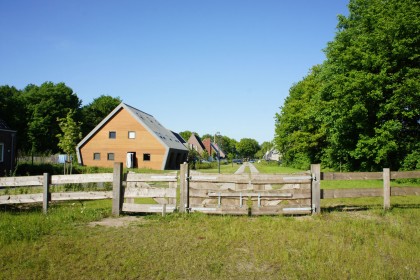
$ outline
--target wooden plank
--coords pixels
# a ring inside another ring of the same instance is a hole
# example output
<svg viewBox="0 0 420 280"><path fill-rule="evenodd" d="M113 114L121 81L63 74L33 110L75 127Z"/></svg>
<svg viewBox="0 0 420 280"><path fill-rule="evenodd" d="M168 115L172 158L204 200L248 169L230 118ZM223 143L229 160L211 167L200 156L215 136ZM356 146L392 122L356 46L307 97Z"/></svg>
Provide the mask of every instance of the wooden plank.
<svg viewBox="0 0 420 280"><path fill-rule="evenodd" d="M132 173L128 173L126 179L127 182L175 182L178 180L178 176L175 174L167 174L169 175L161 174L146 174Z"/></svg>
<svg viewBox="0 0 420 280"><path fill-rule="evenodd" d="M394 171L392 172L391 173L391 179L398 179L415 178L420 178L420 171L400 171L396 172Z"/></svg>
<svg viewBox="0 0 420 280"><path fill-rule="evenodd" d="M232 174L199 174L193 173L189 176L191 177L190 182L194 183L195 182L202 182L223 183L244 183L246 184L250 182L250 178L248 174L242 174L238 175Z"/></svg>
<svg viewBox="0 0 420 280"><path fill-rule="evenodd" d="M95 192L91 191L93 192L74 192L56 193L52 193L51 196L51 200L54 201L79 200L95 200L106 199L110 199L114 196L113 195L112 191L101 191Z"/></svg>
<svg viewBox="0 0 420 280"><path fill-rule="evenodd" d="M34 203L43 202L43 195L42 193L36 193L38 194L33 194L13 195L4 195L0 196L0 204L9 204L28 203Z"/></svg>
<svg viewBox="0 0 420 280"><path fill-rule="evenodd" d="M229 193L223 192L209 192L207 197L238 197L241 195L244 197L266 197L291 198L293 197L293 193L269 193L263 192L259 193L249 192L227 192Z"/></svg>
<svg viewBox="0 0 420 280"><path fill-rule="evenodd" d="M125 190L124 196L125 198L129 198L152 197L169 197L173 198L176 197L176 189L172 188L129 188Z"/></svg>
<svg viewBox="0 0 420 280"><path fill-rule="evenodd" d="M166 206L165 213L171 213L175 211L176 207L176 205L170 204L165 205L167 206L155 204L138 204L124 203L122 209L122 211L129 212L133 212L154 213L162 213Z"/></svg>
<svg viewBox="0 0 420 280"><path fill-rule="evenodd" d="M383 189L381 188L362 188L358 189L322 189L321 192L321 197L322 199L329 198L346 198L367 197L382 197L383 195Z"/></svg>
<svg viewBox="0 0 420 280"><path fill-rule="evenodd" d="M285 199L291 194L290 199L294 199L311 198L311 189L287 189L283 190L283 189L263 191L254 191L254 192L247 190L240 191L236 191L229 189L225 190L201 189L190 188L190 197L201 198L205 199L211 197L218 198L219 193L224 197L239 197L241 192L243 197L247 197L249 196L254 197L258 197L258 194L265 198L270 197L276 197Z"/></svg>
<svg viewBox="0 0 420 280"><path fill-rule="evenodd" d="M253 184L300 184L304 183L309 184L311 183L312 176L306 174L298 175L300 174L289 175L267 174L252 174L250 182Z"/></svg>
<svg viewBox="0 0 420 280"><path fill-rule="evenodd" d="M403 196L414 195L419 196L420 194L420 188L418 187L391 187L391 196Z"/></svg>
<svg viewBox="0 0 420 280"><path fill-rule="evenodd" d="M245 205L241 207L237 206L230 205L232 206L210 207L204 207L192 205L191 210L193 212L200 212L209 214L230 215L267 215L290 214L310 214L312 210L311 207L305 206L301 206L289 207L287 206L283 207L275 206L253 207L249 208Z"/></svg>
<svg viewBox="0 0 420 280"><path fill-rule="evenodd" d="M378 179L382 180L382 172L345 172L341 173L337 172L321 172L321 180L369 180Z"/></svg>
<svg viewBox="0 0 420 280"><path fill-rule="evenodd" d="M43 186L43 177L42 175L40 176L28 176L8 177L1 177L0 180L0 188L3 187L9 187L30 186Z"/></svg>
<svg viewBox="0 0 420 280"><path fill-rule="evenodd" d="M94 183L109 182L113 182L113 173L99 173L95 174L84 174L62 175L52 175L51 182L54 185L68 184L77 183Z"/></svg>

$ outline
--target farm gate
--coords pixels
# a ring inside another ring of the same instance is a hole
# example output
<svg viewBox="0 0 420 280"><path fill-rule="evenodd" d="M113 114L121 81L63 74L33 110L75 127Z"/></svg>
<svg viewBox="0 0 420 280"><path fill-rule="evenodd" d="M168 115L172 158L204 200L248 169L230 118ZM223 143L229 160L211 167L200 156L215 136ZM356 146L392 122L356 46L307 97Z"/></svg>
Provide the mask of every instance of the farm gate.
<svg viewBox="0 0 420 280"><path fill-rule="evenodd" d="M259 215L294 214L309 214L317 211L316 193L320 193L312 190L316 187L316 175L311 173L316 171L316 167L310 172L291 175L277 174L273 175L263 174L246 174L236 175L199 173L190 171L187 164L182 164L179 177L179 212L200 212L212 214ZM177 194L177 175L151 175L128 173L125 180L125 189L122 183L114 182L113 205L113 215L119 215L120 211L129 212L160 212L165 213L175 211ZM153 204L135 203L136 198L152 197L154 200Z"/></svg>

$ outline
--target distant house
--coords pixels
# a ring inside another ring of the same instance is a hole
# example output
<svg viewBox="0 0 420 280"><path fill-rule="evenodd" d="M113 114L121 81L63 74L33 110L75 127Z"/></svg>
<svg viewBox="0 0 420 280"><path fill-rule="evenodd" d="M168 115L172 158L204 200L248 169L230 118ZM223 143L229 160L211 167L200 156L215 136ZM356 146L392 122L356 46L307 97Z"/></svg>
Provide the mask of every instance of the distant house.
<svg viewBox="0 0 420 280"><path fill-rule="evenodd" d="M278 151L277 149L273 148L269 150L268 150L263 157L264 160L271 161L280 161L281 159L281 155Z"/></svg>
<svg viewBox="0 0 420 280"><path fill-rule="evenodd" d="M6 175L12 171L15 167L16 163L16 131L11 129L4 121L0 119L0 177Z"/></svg>
<svg viewBox="0 0 420 280"><path fill-rule="evenodd" d="M211 139L209 138L207 138L202 141L205 147L205 148L210 156L211 156L214 154L212 153L217 154L219 151L220 155L219 153L220 158L225 158L226 156L224 152L219 147L216 143L211 142Z"/></svg>
<svg viewBox="0 0 420 280"><path fill-rule="evenodd" d="M188 143L188 147L192 150L194 150L198 152L201 156L206 149L200 137L194 133L193 132L187 142Z"/></svg>
<svg viewBox="0 0 420 280"><path fill-rule="evenodd" d="M79 164L89 166L93 166L112 167L114 162L124 162L124 167L133 168L146 168L162 170L169 169L179 169L180 164L187 160L188 150L184 145L182 137L165 128L153 116L124 103L121 103L104 119L78 144L76 149Z"/></svg>

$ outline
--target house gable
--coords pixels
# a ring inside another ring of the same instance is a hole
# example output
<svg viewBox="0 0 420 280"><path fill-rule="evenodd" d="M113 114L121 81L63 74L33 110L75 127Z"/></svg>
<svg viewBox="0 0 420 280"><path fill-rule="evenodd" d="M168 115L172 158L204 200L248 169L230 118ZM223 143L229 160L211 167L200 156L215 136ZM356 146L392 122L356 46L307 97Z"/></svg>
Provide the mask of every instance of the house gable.
<svg viewBox="0 0 420 280"><path fill-rule="evenodd" d="M175 168L180 162L172 163L167 163L169 156L177 155L174 160L182 161L186 156L187 150L181 142L177 139L173 133L166 129L152 116L125 104L121 103L93 130L77 145L78 160L80 164L92 166L112 166L114 162L121 162L126 163L128 153L133 153L136 167L141 168L160 169L171 168Z"/></svg>

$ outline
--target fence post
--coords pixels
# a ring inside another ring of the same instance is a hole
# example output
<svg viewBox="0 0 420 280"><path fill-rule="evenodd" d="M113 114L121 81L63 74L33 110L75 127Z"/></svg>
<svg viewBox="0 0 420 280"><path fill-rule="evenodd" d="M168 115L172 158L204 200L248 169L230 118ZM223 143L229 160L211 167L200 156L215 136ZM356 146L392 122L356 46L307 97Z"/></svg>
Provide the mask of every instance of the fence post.
<svg viewBox="0 0 420 280"><path fill-rule="evenodd" d="M116 162L115 164L114 162L113 177L113 192L112 211L112 215L115 216L119 216L122 209L123 199L124 195L123 194L123 183L122 185L123 177L123 166L121 162Z"/></svg>
<svg viewBox="0 0 420 280"><path fill-rule="evenodd" d="M319 164L311 164L312 184L311 183L312 197L312 214L317 214L321 213L320 198L320 188L321 174L320 169L321 171L321 165Z"/></svg>
<svg viewBox="0 0 420 280"><path fill-rule="evenodd" d="M385 210L389 209L391 205L390 198L391 194L390 181L390 168L383 168L383 182L384 194L383 193L384 200L384 208Z"/></svg>
<svg viewBox="0 0 420 280"><path fill-rule="evenodd" d="M48 209L49 201L51 201L50 187L51 177L49 173L43 173L43 213L46 214L47 214Z"/></svg>
<svg viewBox="0 0 420 280"><path fill-rule="evenodd" d="M186 176L187 178L188 164L186 163L184 163L180 165L180 200L179 211L180 213L184 213L186 212L187 196L187 185Z"/></svg>

